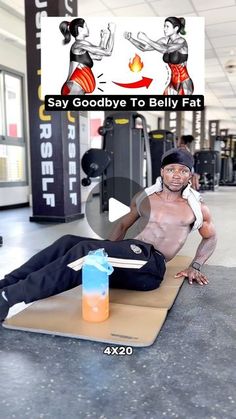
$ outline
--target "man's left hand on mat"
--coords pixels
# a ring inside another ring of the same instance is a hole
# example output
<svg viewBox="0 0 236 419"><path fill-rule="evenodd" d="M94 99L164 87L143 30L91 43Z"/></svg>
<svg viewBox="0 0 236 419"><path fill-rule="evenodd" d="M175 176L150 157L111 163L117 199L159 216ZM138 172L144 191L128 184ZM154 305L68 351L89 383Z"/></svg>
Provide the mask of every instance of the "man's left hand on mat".
<svg viewBox="0 0 236 419"><path fill-rule="evenodd" d="M195 281L200 285L207 285L209 282L206 276L201 272L191 267L190 267L186 269L182 271L181 271L175 275L175 278L183 277L183 276L188 279L189 284L192 284L194 280Z"/></svg>

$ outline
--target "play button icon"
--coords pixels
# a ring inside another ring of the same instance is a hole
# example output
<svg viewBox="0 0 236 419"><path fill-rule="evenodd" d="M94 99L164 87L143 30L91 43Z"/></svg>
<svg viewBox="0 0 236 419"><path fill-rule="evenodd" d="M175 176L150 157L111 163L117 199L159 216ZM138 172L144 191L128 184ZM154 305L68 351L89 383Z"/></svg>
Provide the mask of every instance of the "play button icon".
<svg viewBox="0 0 236 419"><path fill-rule="evenodd" d="M114 198L110 198L108 202L108 216L109 222L112 222L117 221L117 220L130 212L130 207L129 207L121 202Z"/></svg>
<svg viewBox="0 0 236 419"><path fill-rule="evenodd" d="M130 203L135 195L143 190L141 186L132 180L120 177L114 177L112 178L108 178L93 182L94 186L88 195L85 206L85 215L88 223L94 233L102 239L108 239L110 234L119 223L121 218L131 212ZM145 215L143 219L139 218L136 223L129 228L125 238L135 238L145 227L149 220L150 208L149 202L146 203Z"/></svg>

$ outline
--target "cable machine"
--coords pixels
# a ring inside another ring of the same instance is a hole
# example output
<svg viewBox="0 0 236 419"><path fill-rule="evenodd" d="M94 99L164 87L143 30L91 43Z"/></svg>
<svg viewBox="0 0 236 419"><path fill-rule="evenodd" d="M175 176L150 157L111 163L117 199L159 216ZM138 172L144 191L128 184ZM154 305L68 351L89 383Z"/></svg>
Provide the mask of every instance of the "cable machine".
<svg viewBox="0 0 236 419"><path fill-rule="evenodd" d="M108 202L111 197L116 199L127 205L129 205L132 198L135 194L144 187L152 185L152 175L150 149L146 123L146 120L144 116L135 112L117 113L107 116L102 127L100 127L99 132L103 137L103 149L111 155L111 162L104 171L102 175L101 208L104 211L108 210ZM121 177L130 180L130 184L125 188L121 188Z"/></svg>
<svg viewBox="0 0 236 419"><path fill-rule="evenodd" d="M103 145L102 150L96 149L91 149L86 152L82 159L82 167L87 176L82 182L82 186L88 186L91 182L90 177L102 176L101 189L100 193L101 201L101 211L107 211L109 199L114 198L129 206L131 200L135 193L147 186L152 185L152 167L149 140L146 121L144 116L136 112L117 112L106 117L103 124L98 131L103 138ZM125 187L122 187L122 179L126 179Z"/></svg>

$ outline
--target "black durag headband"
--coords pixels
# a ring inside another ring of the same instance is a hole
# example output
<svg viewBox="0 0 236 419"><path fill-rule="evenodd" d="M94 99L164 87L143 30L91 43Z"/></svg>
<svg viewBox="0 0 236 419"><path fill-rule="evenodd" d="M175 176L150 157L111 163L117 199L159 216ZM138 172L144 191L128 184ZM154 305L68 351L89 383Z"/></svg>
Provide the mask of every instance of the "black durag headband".
<svg viewBox="0 0 236 419"><path fill-rule="evenodd" d="M193 167L194 163L194 160L191 154L191 153L184 149L173 148L164 153L161 160L161 167L163 167L170 164L181 164L188 167L191 171Z"/></svg>

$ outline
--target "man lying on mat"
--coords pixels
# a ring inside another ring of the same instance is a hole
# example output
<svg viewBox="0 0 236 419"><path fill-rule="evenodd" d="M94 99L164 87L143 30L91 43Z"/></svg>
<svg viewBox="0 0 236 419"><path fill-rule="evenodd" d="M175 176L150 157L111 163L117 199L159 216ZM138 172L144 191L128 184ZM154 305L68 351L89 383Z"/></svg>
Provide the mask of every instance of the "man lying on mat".
<svg viewBox="0 0 236 419"><path fill-rule="evenodd" d="M189 152L183 149L172 149L163 155L162 162L161 177L157 179L156 183L135 196L131 203L131 211L123 217L110 236L108 240L100 240L70 235L63 236L51 245L38 253L19 268L6 275L0 283L0 318L2 322L7 315L10 307L15 304L23 301L27 303L54 295L77 286L81 283L81 269L84 257L91 250L101 248L105 249L115 270L110 277L110 286L114 288L120 288L146 291L158 288L165 274L165 263L173 258L183 246L190 232L197 228L202 238L192 262L189 267L178 273L176 277L186 277L191 285L194 280L201 285L208 284L208 279L201 271L202 266L214 251L216 244L216 234L208 207L200 199L200 195L192 189L190 181L193 165L193 157ZM124 239L126 232L137 220L140 233L133 239Z"/></svg>

